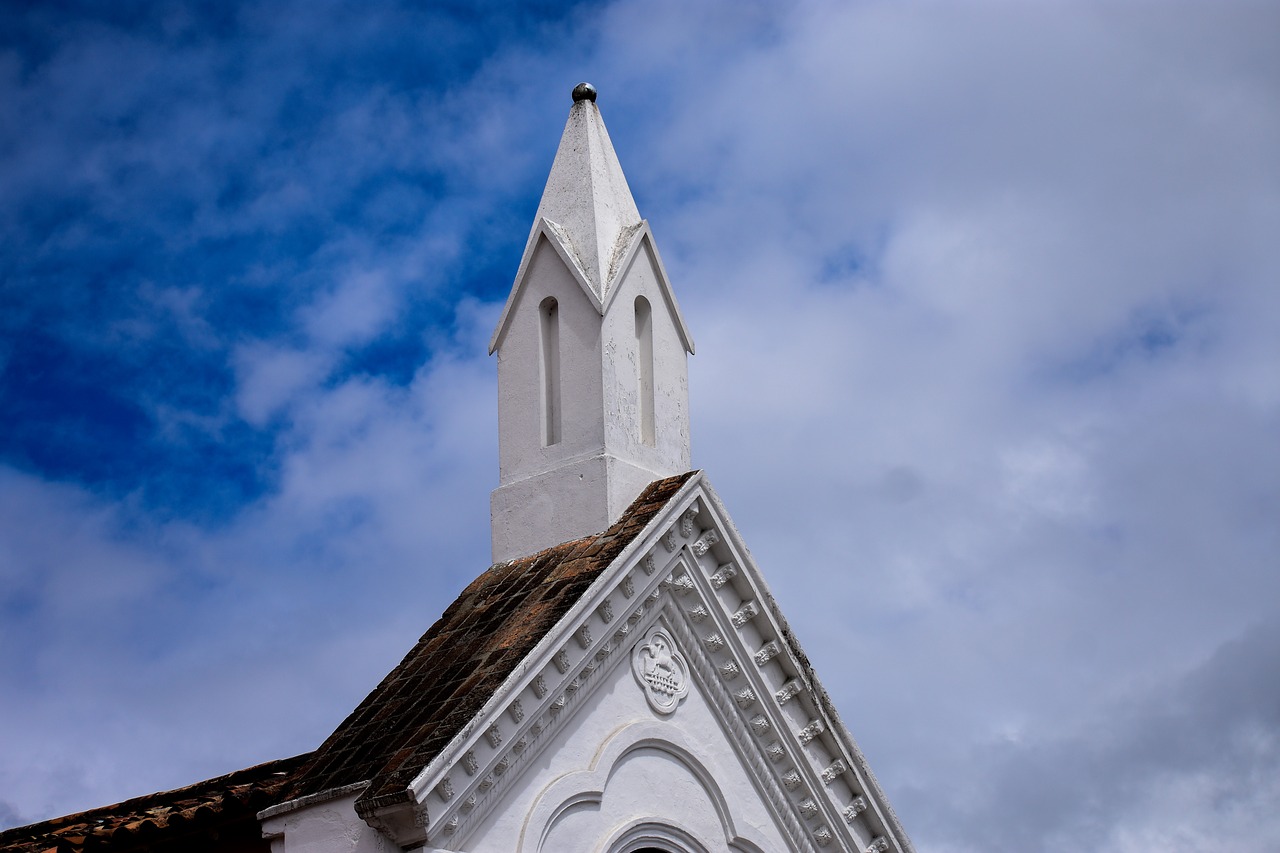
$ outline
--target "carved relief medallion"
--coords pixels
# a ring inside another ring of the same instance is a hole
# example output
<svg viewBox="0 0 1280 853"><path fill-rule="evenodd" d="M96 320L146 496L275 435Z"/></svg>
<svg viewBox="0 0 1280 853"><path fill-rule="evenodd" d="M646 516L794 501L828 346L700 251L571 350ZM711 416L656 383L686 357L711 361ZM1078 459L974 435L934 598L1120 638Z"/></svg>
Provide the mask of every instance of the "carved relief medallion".
<svg viewBox="0 0 1280 853"><path fill-rule="evenodd" d="M680 701L688 692L688 665L667 632L659 627L654 627L635 648L632 655L632 670L651 707L661 715L673 713Z"/></svg>

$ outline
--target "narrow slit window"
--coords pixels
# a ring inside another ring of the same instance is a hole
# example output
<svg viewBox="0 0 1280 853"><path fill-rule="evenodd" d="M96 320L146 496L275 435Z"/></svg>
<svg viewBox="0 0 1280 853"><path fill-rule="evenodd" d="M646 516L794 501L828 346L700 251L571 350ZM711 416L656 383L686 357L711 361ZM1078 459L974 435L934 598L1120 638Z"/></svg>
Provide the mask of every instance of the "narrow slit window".
<svg viewBox="0 0 1280 853"><path fill-rule="evenodd" d="M554 297L547 297L539 305L541 354L540 400L543 447L554 445L561 441L561 408L559 326L558 305Z"/></svg>
<svg viewBox="0 0 1280 853"><path fill-rule="evenodd" d="M637 360L640 436L643 443L650 446L655 445L655 419L654 404L655 400L652 320L650 304L644 296L638 296L635 301L635 332L637 344Z"/></svg>

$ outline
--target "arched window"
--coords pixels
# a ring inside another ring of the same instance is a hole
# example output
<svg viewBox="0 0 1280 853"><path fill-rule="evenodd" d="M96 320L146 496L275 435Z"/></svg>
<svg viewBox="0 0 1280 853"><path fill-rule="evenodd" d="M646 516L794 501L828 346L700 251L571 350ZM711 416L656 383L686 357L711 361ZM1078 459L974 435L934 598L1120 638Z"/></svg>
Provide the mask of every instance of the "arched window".
<svg viewBox="0 0 1280 853"><path fill-rule="evenodd" d="M699 841L687 831L675 825L661 823L650 821L642 821L630 827L611 840L605 848L611 853L712 853L712 849ZM731 849L758 850L753 846L736 846ZM722 846L714 849L726 849Z"/></svg>
<svg viewBox="0 0 1280 853"><path fill-rule="evenodd" d="M542 443L544 447L557 444L561 439L561 407L558 303L554 297L547 297L539 304L541 357L540 362L540 400L542 435Z"/></svg>
<svg viewBox="0 0 1280 853"><path fill-rule="evenodd" d="M637 359L640 436L642 443L651 446L655 445L654 380L654 364L652 320L650 304L644 296L637 296L635 300L635 333L637 345Z"/></svg>

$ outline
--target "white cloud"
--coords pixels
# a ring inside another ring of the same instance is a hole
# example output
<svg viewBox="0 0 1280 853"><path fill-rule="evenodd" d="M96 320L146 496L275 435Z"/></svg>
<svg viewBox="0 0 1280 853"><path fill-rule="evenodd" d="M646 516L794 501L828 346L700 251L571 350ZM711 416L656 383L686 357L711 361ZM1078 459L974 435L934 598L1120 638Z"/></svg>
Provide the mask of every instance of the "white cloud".
<svg viewBox="0 0 1280 853"><path fill-rule="evenodd" d="M328 373L334 360L334 354L330 352L312 352L292 347L256 342L237 347L234 357L238 375L237 408L241 417L251 424L260 426L292 404L300 392L314 388Z"/></svg>

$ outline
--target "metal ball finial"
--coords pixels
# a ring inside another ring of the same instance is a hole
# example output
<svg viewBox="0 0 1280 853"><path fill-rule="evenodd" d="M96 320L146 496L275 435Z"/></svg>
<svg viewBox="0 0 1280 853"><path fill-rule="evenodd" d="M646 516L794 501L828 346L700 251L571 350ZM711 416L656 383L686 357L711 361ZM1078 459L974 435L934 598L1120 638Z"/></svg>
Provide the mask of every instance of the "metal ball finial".
<svg viewBox="0 0 1280 853"><path fill-rule="evenodd" d="M588 100L594 103L598 94L595 88L591 83L583 82L576 85L572 91L572 96L574 103L579 102L584 100Z"/></svg>

